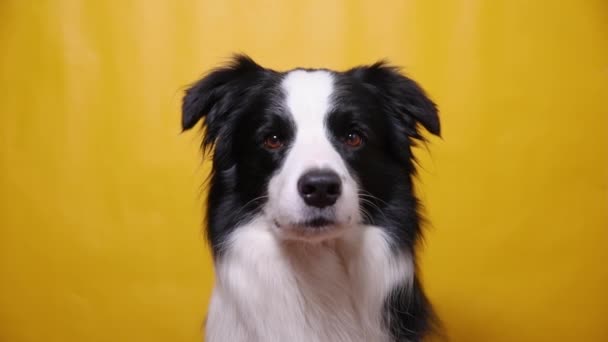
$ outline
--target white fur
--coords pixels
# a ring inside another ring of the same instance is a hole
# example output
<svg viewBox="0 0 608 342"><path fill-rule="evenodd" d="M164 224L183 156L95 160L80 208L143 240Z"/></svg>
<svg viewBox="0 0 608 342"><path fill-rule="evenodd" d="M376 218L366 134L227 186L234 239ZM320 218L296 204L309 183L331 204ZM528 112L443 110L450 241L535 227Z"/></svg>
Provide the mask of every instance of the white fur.
<svg viewBox="0 0 608 342"><path fill-rule="evenodd" d="M410 256L394 254L389 247L387 238L381 228L370 226L357 226L342 237L316 244L278 239L262 218L238 229L229 243L227 253L216 264L216 284L209 309L205 341L267 341L338 342L389 341L388 332L382 321L382 307L388 292L399 282L411 280L413 276L413 266Z"/></svg>
<svg viewBox="0 0 608 342"><path fill-rule="evenodd" d="M291 71L282 82L286 100L285 105L296 127L296 135L281 169L271 179L268 186L268 200L260 215L250 222L236 228L225 245L225 251L216 261L216 283L209 310L206 331L206 342L245 341L338 342L389 341L388 331L384 324L382 309L389 291L399 283L412 281L414 269L411 256L391 250L387 236L380 227L361 225L357 184L349 173L345 163L330 141L325 124L327 114L331 109L331 98L334 85L331 73L323 71ZM312 168L331 169L342 178L342 194L334 206L324 209L308 208L297 191L297 182L301 175ZM332 210L337 224L312 235L289 227L307 219L313 210Z"/></svg>

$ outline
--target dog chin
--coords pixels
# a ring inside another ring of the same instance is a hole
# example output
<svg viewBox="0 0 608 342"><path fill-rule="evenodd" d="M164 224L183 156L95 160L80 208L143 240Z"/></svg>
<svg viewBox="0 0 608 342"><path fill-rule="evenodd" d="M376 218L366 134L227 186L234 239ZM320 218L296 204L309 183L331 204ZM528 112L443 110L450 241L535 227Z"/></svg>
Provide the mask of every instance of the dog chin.
<svg viewBox="0 0 608 342"><path fill-rule="evenodd" d="M317 243L337 238L343 234L348 225L337 221L320 217L304 221L288 222L284 223L274 219L274 230L278 237L285 240L295 240L313 243Z"/></svg>

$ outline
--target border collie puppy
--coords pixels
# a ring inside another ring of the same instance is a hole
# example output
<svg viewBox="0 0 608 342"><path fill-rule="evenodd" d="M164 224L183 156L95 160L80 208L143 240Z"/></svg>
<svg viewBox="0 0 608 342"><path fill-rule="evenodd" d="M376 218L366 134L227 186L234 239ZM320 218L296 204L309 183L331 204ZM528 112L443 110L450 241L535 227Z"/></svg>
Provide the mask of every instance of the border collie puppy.
<svg viewBox="0 0 608 342"><path fill-rule="evenodd" d="M412 177L416 171L411 146L420 139L419 125L437 136L441 131L436 107L417 83L401 74L398 69L382 62L341 72L323 69L297 69L281 72L262 67L245 55L236 55L230 63L211 72L188 89L183 100L182 125L186 131L204 117L203 151L214 153L207 205L207 234L213 253L216 277L206 323L206 342L272 341L299 342L420 341L433 325L433 312L416 273L415 246L421 235L418 203L413 190Z"/></svg>

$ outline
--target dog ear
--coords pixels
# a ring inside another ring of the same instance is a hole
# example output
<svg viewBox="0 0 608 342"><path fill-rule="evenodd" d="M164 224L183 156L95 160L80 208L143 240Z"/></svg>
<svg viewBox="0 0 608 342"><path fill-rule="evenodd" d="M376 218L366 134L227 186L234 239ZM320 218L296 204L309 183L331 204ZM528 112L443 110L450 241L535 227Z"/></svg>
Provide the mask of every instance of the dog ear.
<svg viewBox="0 0 608 342"><path fill-rule="evenodd" d="M416 123L422 125L426 130L435 135L439 136L441 131L437 107L433 101L428 97L423 89L413 80L403 75L397 67L391 66L384 61L380 61L370 66L360 67L354 68L349 71L373 89L376 96L380 97L382 105L388 112L395 116L404 123L408 129L408 135L420 139L421 137L416 127Z"/></svg>
<svg viewBox="0 0 608 342"><path fill-rule="evenodd" d="M247 84L256 74L264 69L246 55L235 55L228 64L212 71L203 78L192 85L185 93L182 104L182 127L183 131L189 130L196 125L199 120L205 118L203 125L207 128L203 144L207 146L212 144L219 135L221 124L237 106L239 100L248 92Z"/></svg>

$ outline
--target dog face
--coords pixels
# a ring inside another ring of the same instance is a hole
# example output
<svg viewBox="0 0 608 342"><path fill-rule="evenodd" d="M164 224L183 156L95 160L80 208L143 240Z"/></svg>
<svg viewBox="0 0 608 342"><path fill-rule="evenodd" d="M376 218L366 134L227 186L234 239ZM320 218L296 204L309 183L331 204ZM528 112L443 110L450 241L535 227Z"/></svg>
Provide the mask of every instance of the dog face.
<svg viewBox="0 0 608 342"><path fill-rule="evenodd" d="M435 106L415 82L399 73L397 69L381 63L340 72L320 69L297 69L286 72L279 72L264 68L245 56L236 56L229 65L215 70L188 89L184 98L182 124L184 130L191 129L203 116L206 133L203 142L204 151L213 151L213 166L210 182L208 206L208 234L215 253L220 253L222 242L240 226L252 220L260 220L281 239L319 241L331 238L364 224L380 225L398 236L396 243L414 243L417 233L416 201L412 194L411 176L414 171L411 152L412 141L421 138L416 124L421 125L434 134L439 134L440 128Z"/></svg>

